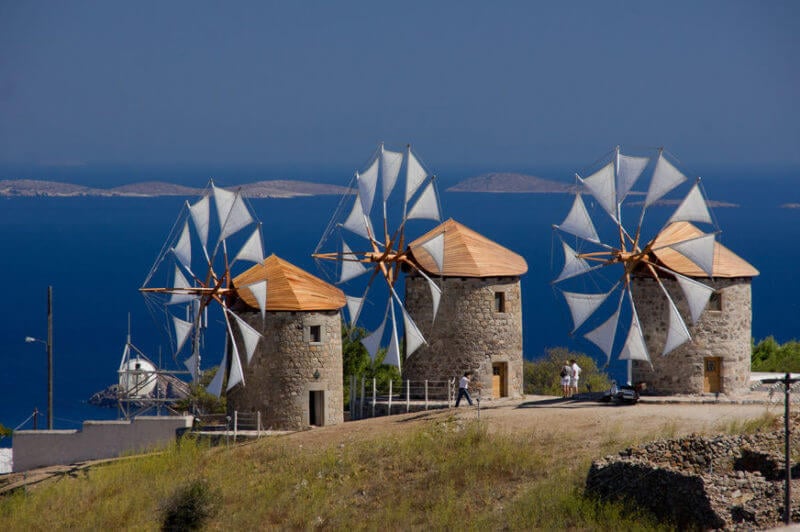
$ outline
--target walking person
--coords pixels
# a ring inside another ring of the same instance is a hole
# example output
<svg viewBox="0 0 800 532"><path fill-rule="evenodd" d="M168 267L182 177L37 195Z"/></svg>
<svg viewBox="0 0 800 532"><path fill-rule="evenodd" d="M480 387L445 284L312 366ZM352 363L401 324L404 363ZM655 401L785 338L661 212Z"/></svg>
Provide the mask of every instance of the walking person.
<svg viewBox="0 0 800 532"><path fill-rule="evenodd" d="M466 371L459 381L459 389L457 399L455 405L457 408L459 405L462 397L466 397L467 400L470 406L472 406L472 400L468 390L472 373L471 371Z"/></svg>
<svg viewBox="0 0 800 532"><path fill-rule="evenodd" d="M570 378L570 382L571 394L573 395L578 393L579 380L580 374L582 370L578 365L575 359L571 359L569 362L571 366L572 372Z"/></svg>
<svg viewBox="0 0 800 532"><path fill-rule="evenodd" d="M570 386L572 371L571 365L568 361L564 361L564 364L561 369L560 374L560 382L562 390L562 398L568 398L570 395Z"/></svg>

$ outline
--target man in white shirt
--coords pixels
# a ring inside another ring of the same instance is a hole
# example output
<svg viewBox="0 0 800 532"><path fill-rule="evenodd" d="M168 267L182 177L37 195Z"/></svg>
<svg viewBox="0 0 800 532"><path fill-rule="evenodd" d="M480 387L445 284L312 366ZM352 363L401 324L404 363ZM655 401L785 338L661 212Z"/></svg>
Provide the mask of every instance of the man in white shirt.
<svg viewBox="0 0 800 532"><path fill-rule="evenodd" d="M467 401L471 407L473 405L468 389L472 372L466 371L459 381L459 389L457 399L455 405L457 408L459 405L462 397L466 397Z"/></svg>
<svg viewBox="0 0 800 532"><path fill-rule="evenodd" d="M571 392L573 395L578 393L579 377L582 370L578 365L575 359L570 360L572 371L570 378L570 384Z"/></svg>

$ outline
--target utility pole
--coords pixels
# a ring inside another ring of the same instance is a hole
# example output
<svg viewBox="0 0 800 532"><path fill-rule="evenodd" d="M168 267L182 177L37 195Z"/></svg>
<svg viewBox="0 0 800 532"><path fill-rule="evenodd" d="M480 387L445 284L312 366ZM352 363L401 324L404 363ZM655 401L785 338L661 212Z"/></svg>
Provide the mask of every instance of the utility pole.
<svg viewBox="0 0 800 532"><path fill-rule="evenodd" d="M785 421L784 425L785 433L785 490L784 513L784 524L789 525L791 521L791 471L790 438L791 431L790 422L790 402L791 386L800 380L800 378L792 378L790 373L787 372L783 378L762 379L762 383L769 384L783 383L785 394L785 411L784 415Z"/></svg>
<svg viewBox="0 0 800 532"><path fill-rule="evenodd" d="M52 286L48 286L48 299L47 310L48 328L47 345L48 367L48 412L47 416L48 430L53 430L53 324L52 301L52 295L53 293Z"/></svg>

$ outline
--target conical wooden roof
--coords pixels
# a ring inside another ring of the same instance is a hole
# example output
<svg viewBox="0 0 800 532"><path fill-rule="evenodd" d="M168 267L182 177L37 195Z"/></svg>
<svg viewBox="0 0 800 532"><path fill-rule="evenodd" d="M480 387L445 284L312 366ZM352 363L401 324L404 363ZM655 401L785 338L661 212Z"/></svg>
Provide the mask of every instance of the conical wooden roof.
<svg viewBox="0 0 800 532"><path fill-rule="evenodd" d="M253 308L258 309L259 305L252 293L245 286L262 280L267 280L267 293L266 310L271 311L302 311L337 310L345 306L345 297L342 290L316 277L273 254L261 263L254 266L236 277L233 282L237 288L240 299Z"/></svg>
<svg viewBox="0 0 800 532"><path fill-rule="evenodd" d="M520 276L528 271L526 260L521 256L452 219L449 219L409 244L411 259L429 274L453 277L487 277ZM443 271L439 272L436 263L430 254L422 245L440 234L444 234L444 248Z"/></svg>
<svg viewBox="0 0 800 532"><path fill-rule="evenodd" d="M704 234L701 230L689 222L682 221L670 224L655 238L653 255L665 266L688 277L706 278L710 276L696 264L680 253L670 248L655 249L672 243L679 242L698 237ZM715 242L712 277L728 278L743 277L753 277L759 275L759 271L743 259L718 242Z"/></svg>

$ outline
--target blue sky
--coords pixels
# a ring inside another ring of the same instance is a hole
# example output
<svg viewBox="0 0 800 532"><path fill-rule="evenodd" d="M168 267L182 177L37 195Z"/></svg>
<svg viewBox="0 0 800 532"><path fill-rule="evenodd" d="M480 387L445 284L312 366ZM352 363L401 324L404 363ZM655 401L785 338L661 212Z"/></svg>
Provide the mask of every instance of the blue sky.
<svg viewBox="0 0 800 532"><path fill-rule="evenodd" d="M664 146L690 165L800 165L800 3L792 1L642 1L490 2L456 1L352 2L16 1L0 0L0 164L68 165L79 164L327 166L359 167L381 140L394 147L410 142L430 166L485 166L507 171L550 165L585 166L615 146Z"/></svg>

